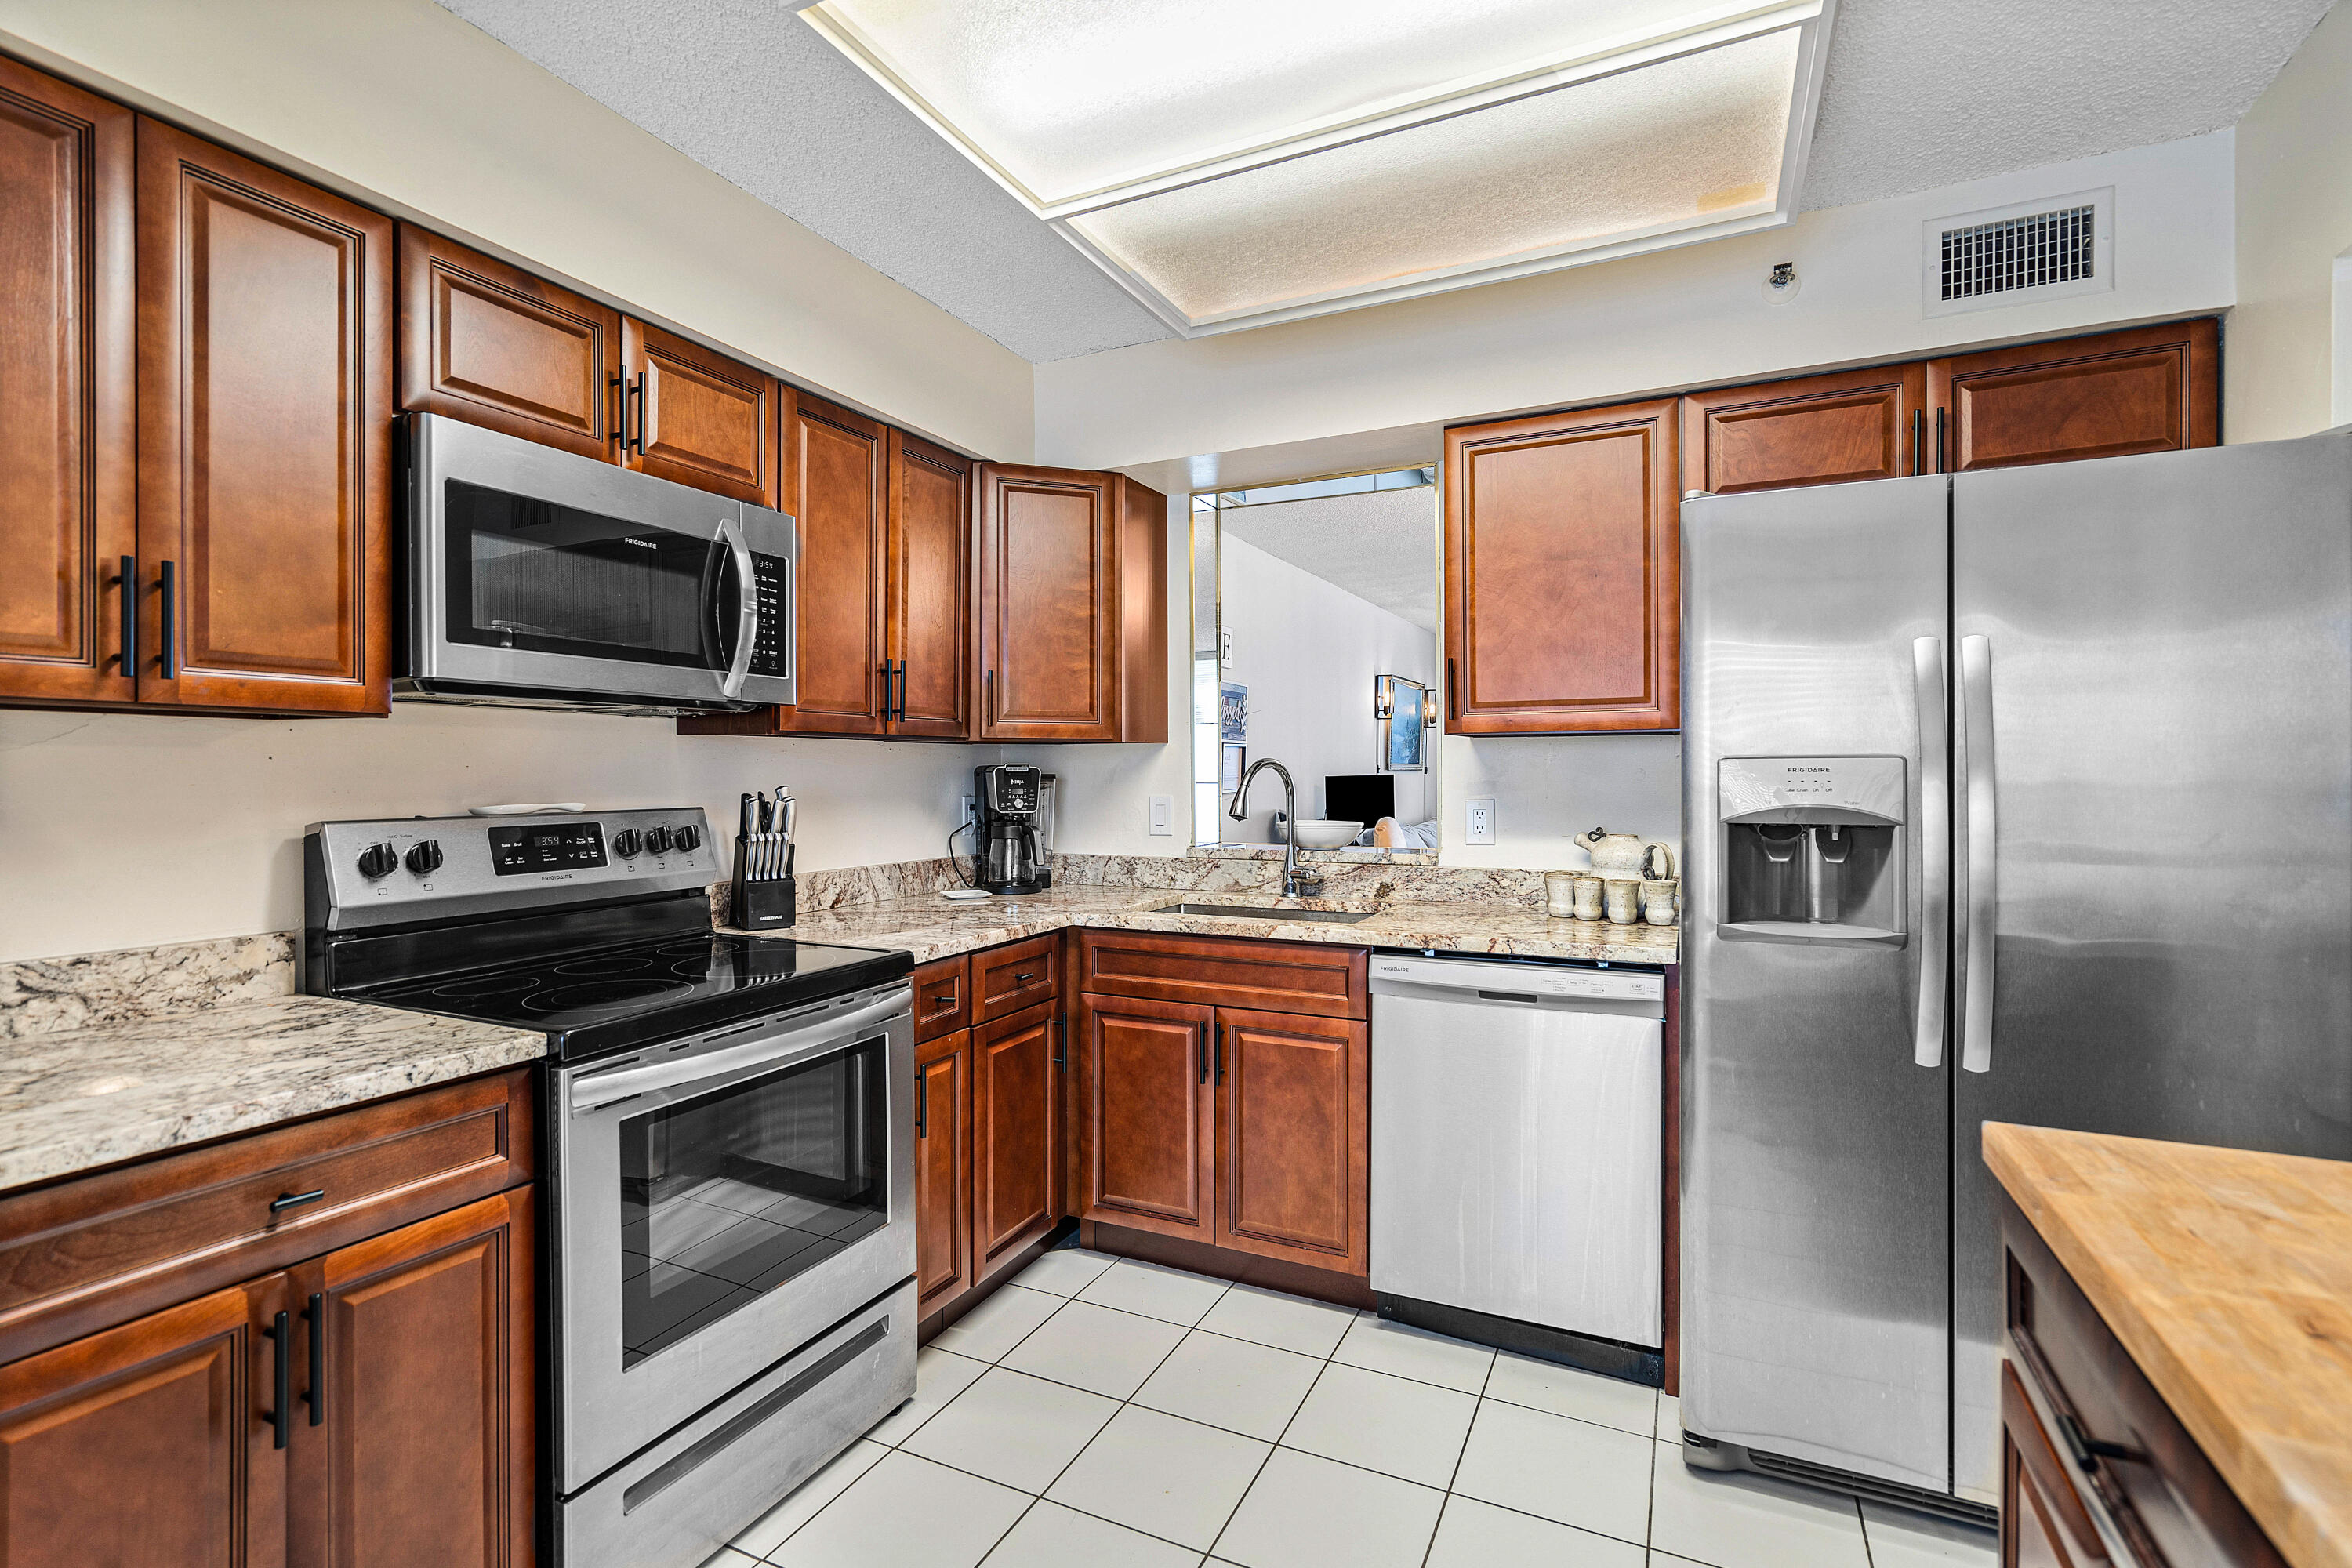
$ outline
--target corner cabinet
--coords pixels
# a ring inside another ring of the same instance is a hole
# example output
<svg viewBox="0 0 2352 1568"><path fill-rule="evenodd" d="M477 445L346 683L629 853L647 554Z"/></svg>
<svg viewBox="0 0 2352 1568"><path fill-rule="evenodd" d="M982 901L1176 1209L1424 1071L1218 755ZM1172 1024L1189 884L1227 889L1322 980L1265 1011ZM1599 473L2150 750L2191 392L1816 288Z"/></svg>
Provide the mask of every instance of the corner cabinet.
<svg viewBox="0 0 2352 1568"><path fill-rule="evenodd" d="M1598 731L1671 731L1679 725L1679 609L1676 400L1668 399L1448 430L1444 479L1446 732L1470 736Z"/></svg>
<svg viewBox="0 0 2352 1568"><path fill-rule="evenodd" d="M976 741L1164 742L1167 737L1166 592L1166 500L1160 494L1117 474L990 464L981 468L976 610L979 699Z"/></svg>

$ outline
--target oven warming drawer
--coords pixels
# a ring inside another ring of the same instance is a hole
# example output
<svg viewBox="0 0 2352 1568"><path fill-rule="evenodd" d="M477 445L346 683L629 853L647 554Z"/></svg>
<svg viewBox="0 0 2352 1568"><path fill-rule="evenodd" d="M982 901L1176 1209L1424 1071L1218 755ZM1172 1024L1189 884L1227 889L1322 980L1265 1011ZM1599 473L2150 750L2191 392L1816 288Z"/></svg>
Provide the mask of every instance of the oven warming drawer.
<svg viewBox="0 0 2352 1568"><path fill-rule="evenodd" d="M581 1492L557 1504L558 1559L568 1568L697 1568L743 1527L792 1491L915 1393L918 1295L910 1279Z"/></svg>

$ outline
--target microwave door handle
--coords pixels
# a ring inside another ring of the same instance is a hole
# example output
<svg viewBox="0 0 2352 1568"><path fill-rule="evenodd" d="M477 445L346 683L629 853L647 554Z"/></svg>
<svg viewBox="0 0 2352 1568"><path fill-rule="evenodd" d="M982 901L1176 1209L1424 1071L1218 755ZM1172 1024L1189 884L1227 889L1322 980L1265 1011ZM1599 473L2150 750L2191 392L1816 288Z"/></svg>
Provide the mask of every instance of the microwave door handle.
<svg viewBox="0 0 2352 1568"><path fill-rule="evenodd" d="M735 700L742 689L758 640L760 622L756 576L753 558L737 518L731 513L720 519L719 536L735 563L739 599L738 638L732 659L720 682L719 695L726 700Z"/></svg>

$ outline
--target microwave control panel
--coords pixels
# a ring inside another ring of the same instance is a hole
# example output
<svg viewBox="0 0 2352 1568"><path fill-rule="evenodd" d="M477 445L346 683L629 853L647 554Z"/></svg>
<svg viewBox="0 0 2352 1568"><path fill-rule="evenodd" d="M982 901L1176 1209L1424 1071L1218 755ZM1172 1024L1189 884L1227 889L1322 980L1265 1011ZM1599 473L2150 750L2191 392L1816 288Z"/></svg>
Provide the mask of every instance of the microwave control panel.
<svg viewBox="0 0 2352 1568"><path fill-rule="evenodd" d="M773 555L754 554L753 561L760 626L748 670L751 675L782 677L792 674L784 619L790 600L789 561Z"/></svg>

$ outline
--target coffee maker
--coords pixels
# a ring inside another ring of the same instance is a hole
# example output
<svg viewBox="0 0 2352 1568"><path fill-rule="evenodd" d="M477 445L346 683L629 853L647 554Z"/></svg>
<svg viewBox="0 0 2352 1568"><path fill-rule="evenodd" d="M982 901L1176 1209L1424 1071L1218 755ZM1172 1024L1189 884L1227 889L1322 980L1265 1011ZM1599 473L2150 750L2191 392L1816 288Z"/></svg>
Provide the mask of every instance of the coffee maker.
<svg viewBox="0 0 2352 1568"><path fill-rule="evenodd" d="M1033 765L994 764L974 768L977 816L978 886L992 894L1031 894L1049 889L1052 881L1047 848L1050 780Z"/></svg>

